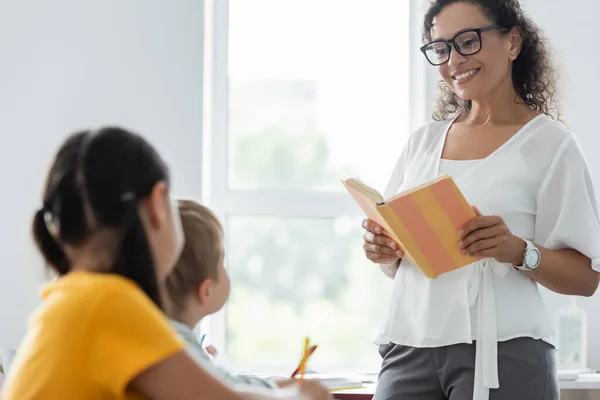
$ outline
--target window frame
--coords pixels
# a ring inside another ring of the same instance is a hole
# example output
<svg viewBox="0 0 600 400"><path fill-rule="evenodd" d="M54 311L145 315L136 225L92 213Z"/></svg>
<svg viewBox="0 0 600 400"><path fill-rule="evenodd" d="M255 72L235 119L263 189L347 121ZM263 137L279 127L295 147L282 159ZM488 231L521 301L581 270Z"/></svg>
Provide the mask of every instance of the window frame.
<svg viewBox="0 0 600 400"><path fill-rule="evenodd" d="M205 0L204 6L205 10L204 21L205 31L204 100L203 148L202 201L214 210L218 217L224 222L231 215L247 215L306 218L332 218L344 216L357 217L357 208L353 200L344 192L332 193L313 191L279 192L271 191L236 191L228 189L228 76L229 0ZM419 50L420 36L420 24L414 21L422 21L422 8L423 0L408 0L410 28L409 41L416 43L407 54L409 65L409 89L411 98L408 125L410 133L427 121L432 90L432 70L437 75L437 71L429 66ZM229 365L226 349L226 306L223 310L205 319L199 328L208 335L208 341L220 350L220 362ZM261 372L260 366L256 366L253 372Z"/></svg>

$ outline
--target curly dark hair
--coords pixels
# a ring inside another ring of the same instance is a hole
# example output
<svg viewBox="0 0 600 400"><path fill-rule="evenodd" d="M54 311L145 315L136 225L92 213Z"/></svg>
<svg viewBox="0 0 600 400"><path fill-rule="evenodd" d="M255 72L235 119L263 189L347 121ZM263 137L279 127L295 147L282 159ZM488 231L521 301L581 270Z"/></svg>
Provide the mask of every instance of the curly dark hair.
<svg viewBox="0 0 600 400"><path fill-rule="evenodd" d="M495 24L508 27L505 32L514 27L518 27L522 33L523 39L521 52L513 63L512 70L513 86L519 96L514 100L526 104L535 110L552 118L560 119L556 70L551 60L549 47L546 39L535 23L525 15L518 0L433 0L430 5L425 15L423 29L423 41L428 42L432 40L431 33L434 18L448 5L460 2L467 2L479 6L485 15ZM459 98L451 89L443 79L439 84L440 90L433 115L434 120L443 120L462 112L470 112L472 105L471 101Z"/></svg>

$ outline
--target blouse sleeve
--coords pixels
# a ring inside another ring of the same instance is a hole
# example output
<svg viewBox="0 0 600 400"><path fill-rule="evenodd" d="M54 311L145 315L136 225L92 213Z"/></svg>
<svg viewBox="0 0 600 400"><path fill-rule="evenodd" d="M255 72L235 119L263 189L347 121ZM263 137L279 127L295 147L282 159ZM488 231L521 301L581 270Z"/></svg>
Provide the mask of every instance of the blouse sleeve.
<svg viewBox="0 0 600 400"><path fill-rule="evenodd" d="M402 151L398 160L396 163L384 192L384 198L387 198L396 194L402 185L404 181L404 172L406 163L407 163L409 151L409 144L407 144Z"/></svg>
<svg viewBox="0 0 600 400"><path fill-rule="evenodd" d="M396 194L404 182L404 174L405 166L408 160L409 150L409 144L406 144L393 170L384 193L384 198L390 197ZM398 267L397 265L379 264L380 268L385 275L392 279L394 278Z"/></svg>
<svg viewBox="0 0 600 400"><path fill-rule="evenodd" d="M143 371L179 352L184 350L184 345L161 312L140 289L132 284L116 282L114 287L104 296L95 309L90 330L91 339L90 358L90 368L95 381L115 398L121 398L132 380Z"/></svg>
<svg viewBox="0 0 600 400"><path fill-rule="evenodd" d="M541 186L538 194L534 241L539 244L550 249L558 249L569 248L574 249L591 259L591 267L600 272L600 225L596 198L589 168L580 147L574 137L570 136L563 141Z"/></svg>

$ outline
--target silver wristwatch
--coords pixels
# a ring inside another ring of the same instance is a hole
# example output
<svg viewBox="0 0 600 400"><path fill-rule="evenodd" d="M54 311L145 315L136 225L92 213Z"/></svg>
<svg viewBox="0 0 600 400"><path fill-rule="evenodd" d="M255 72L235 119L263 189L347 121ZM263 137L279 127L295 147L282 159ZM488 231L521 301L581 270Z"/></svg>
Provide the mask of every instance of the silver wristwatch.
<svg viewBox="0 0 600 400"><path fill-rule="evenodd" d="M532 242L528 241L529 240L524 240L526 244L525 250L523 254L523 258L522 265L513 265L514 268L521 270L527 271L531 271L537 268L541 261L541 255L539 251Z"/></svg>

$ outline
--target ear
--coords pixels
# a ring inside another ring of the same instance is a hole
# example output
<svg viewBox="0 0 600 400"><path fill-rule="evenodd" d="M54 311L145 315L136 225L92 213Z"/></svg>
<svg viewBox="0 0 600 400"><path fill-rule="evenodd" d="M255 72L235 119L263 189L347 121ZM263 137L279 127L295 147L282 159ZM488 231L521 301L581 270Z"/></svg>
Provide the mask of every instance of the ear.
<svg viewBox="0 0 600 400"><path fill-rule="evenodd" d="M198 285L196 289L196 293L199 303L203 305L207 302L212 294L212 283L210 279L206 279Z"/></svg>
<svg viewBox="0 0 600 400"><path fill-rule="evenodd" d="M518 57L522 49L523 41L523 37L522 30L518 27L513 27L507 35L508 39L508 44L509 58L512 62Z"/></svg>
<svg viewBox="0 0 600 400"><path fill-rule="evenodd" d="M151 227L156 230L160 230L166 223L168 219L167 211L168 209L168 190L166 182L160 181L154 185L148 197L143 200L142 206L148 217Z"/></svg>

